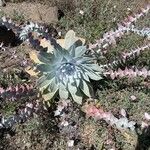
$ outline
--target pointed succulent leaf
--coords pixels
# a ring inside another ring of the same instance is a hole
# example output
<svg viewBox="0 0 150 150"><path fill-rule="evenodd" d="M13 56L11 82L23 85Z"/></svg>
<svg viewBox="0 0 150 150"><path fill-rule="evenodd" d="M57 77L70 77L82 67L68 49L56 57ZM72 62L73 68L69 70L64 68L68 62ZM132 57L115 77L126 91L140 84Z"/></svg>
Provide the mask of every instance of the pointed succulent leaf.
<svg viewBox="0 0 150 150"><path fill-rule="evenodd" d="M101 80L102 78L100 75L95 73L91 71L88 71L87 74L88 75L90 79L95 80Z"/></svg>
<svg viewBox="0 0 150 150"><path fill-rule="evenodd" d="M82 95L78 96L77 94L71 94L72 97L75 102L81 105L82 103Z"/></svg>
<svg viewBox="0 0 150 150"><path fill-rule="evenodd" d="M84 54L85 54L86 51L86 49L87 51L86 46L80 46L76 48L75 51L75 57L80 57Z"/></svg>
<svg viewBox="0 0 150 150"><path fill-rule="evenodd" d="M89 80L89 76L86 74L86 70L85 71L83 67L80 67L80 70L82 70L80 71L81 72L81 75L85 81L86 80L86 81L90 82L90 80ZM81 71L82 71L82 72Z"/></svg>
<svg viewBox="0 0 150 150"><path fill-rule="evenodd" d="M77 91L77 87L76 86L71 84L71 82L69 82L68 85L68 89L71 95L76 93Z"/></svg>
<svg viewBox="0 0 150 150"><path fill-rule="evenodd" d="M90 68L95 71L100 72L102 72L103 71L101 67L97 64L86 64L85 66L89 68L90 70Z"/></svg>
<svg viewBox="0 0 150 150"><path fill-rule="evenodd" d="M78 64L85 64L93 61L95 58L85 57L78 57L74 59L76 60Z"/></svg>
<svg viewBox="0 0 150 150"><path fill-rule="evenodd" d="M50 100L55 97L56 94L58 90L55 90L55 91L47 93L48 94L43 94L42 96L46 102L47 101Z"/></svg>
<svg viewBox="0 0 150 150"><path fill-rule="evenodd" d="M40 91L42 91L48 87L49 85L49 83L50 85L53 80L54 79L48 79L50 80L45 80L40 84L38 86Z"/></svg>
<svg viewBox="0 0 150 150"><path fill-rule="evenodd" d="M53 82L54 73L53 72L49 74L47 75L48 76L44 75L40 78L39 79L36 84L39 88L41 92L42 90L47 88L50 83L51 85L52 80Z"/></svg>
<svg viewBox="0 0 150 150"><path fill-rule="evenodd" d="M52 64L39 64L38 66L37 64L37 69L42 72L51 72L53 68L54 67L50 65Z"/></svg>
<svg viewBox="0 0 150 150"><path fill-rule="evenodd" d="M75 80L76 82L77 89L79 86L81 81L79 80L81 79L77 79Z"/></svg>
<svg viewBox="0 0 150 150"><path fill-rule="evenodd" d="M75 52L76 46L73 44L68 50L71 56L74 57L75 57Z"/></svg>
<svg viewBox="0 0 150 150"><path fill-rule="evenodd" d="M65 86L61 83L59 85L59 95L61 99L68 99L69 94Z"/></svg>
<svg viewBox="0 0 150 150"><path fill-rule="evenodd" d="M46 63L51 63L51 60L53 56L53 54L49 53L47 53L42 51L38 54L38 58L41 62Z"/></svg>
<svg viewBox="0 0 150 150"><path fill-rule="evenodd" d="M64 47L67 51L76 41L75 32L73 30L69 30L71 31L68 31L65 37L65 42Z"/></svg>
<svg viewBox="0 0 150 150"><path fill-rule="evenodd" d="M81 80L80 85L80 87L83 92L86 96L91 97L90 90L90 89L87 83L83 80Z"/></svg>
<svg viewBox="0 0 150 150"><path fill-rule="evenodd" d="M82 100L83 94L79 91L81 90L77 90L76 94L73 94L72 92L71 96L76 103L80 105L82 104Z"/></svg>
<svg viewBox="0 0 150 150"><path fill-rule="evenodd" d="M55 79L54 77L51 81L51 82L48 87L48 91L50 92L54 92L54 91L58 90L58 86L55 81Z"/></svg>

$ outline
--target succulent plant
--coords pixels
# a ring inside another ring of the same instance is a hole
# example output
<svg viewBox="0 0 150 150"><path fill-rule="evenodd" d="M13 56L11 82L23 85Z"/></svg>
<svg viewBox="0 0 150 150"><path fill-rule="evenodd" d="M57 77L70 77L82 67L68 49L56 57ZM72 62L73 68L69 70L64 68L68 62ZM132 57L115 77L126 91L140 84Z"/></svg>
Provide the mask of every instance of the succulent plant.
<svg viewBox="0 0 150 150"><path fill-rule="evenodd" d="M37 70L39 70L42 74L42 75L37 82L38 88L39 86L40 91L42 91L44 95L43 96L45 100L49 100L53 98L58 92L61 99L66 99L70 96L71 96L73 100L79 104L81 104L83 95L86 95L87 97L91 97L92 91L92 86L90 82L90 79L95 80L99 80L103 77L101 76L102 72L102 68L98 65L94 63L94 59L86 56L84 55L87 49L86 48L83 44L81 40L79 40L75 37L75 33L73 31L69 31L66 35L64 42L62 42L64 46L64 48L59 45L55 40L53 43L53 52L49 53L41 51L38 56L38 57L41 62L42 63L37 64Z"/></svg>

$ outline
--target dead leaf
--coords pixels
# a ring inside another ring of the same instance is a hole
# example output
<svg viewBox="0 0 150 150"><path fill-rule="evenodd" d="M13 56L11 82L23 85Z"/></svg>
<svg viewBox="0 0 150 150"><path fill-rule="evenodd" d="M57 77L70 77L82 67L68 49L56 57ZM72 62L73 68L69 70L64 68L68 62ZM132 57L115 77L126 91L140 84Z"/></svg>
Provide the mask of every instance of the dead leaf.
<svg viewBox="0 0 150 150"><path fill-rule="evenodd" d="M48 48L47 52L52 53L54 48L53 47L50 42L51 41L49 41L44 38L45 39L41 39L40 42L40 46L42 46L44 48Z"/></svg>
<svg viewBox="0 0 150 150"><path fill-rule="evenodd" d="M125 138L127 142L128 143L132 145L136 145L137 139L137 134L133 132L129 131L121 131L122 134Z"/></svg>
<svg viewBox="0 0 150 150"><path fill-rule="evenodd" d="M26 70L25 71L31 76L37 77L39 73L39 72L36 71L29 67L28 67L24 69Z"/></svg>
<svg viewBox="0 0 150 150"><path fill-rule="evenodd" d="M38 56L37 52L33 51L29 52L30 59L34 62L34 63L39 64L43 63L39 60L37 54Z"/></svg>
<svg viewBox="0 0 150 150"><path fill-rule="evenodd" d="M80 40L84 46L85 42L85 39L80 37L76 37L75 34L76 33L72 30L69 30L66 34L65 38L63 39L58 39L56 40L59 45L63 48L67 49L73 44L77 41ZM49 41L44 38L45 39L41 39L40 42L40 46L42 46L44 48L48 48L48 51L46 52L52 53L54 49L55 48L51 45L50 41Z"/></svg>

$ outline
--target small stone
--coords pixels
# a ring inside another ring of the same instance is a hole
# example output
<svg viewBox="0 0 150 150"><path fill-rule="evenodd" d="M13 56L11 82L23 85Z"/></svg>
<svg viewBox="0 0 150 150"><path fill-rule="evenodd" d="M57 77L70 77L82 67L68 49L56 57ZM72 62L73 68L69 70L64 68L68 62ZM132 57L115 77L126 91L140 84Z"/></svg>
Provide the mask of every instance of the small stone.
<svg viewBox="0 0 150 150"><path fill-rule="evenodd" d="M68 146L69 147L73 147L74 145L74 140L70 140L67 142Z"/></svg>
<svg viewBox="0 0 150 150"><path fill-rule="evenodd" d="M146 111L144 115L144 116L146 120L150 120L150 113L149 115Z"/></svg>
<svg viewBox="0 0 150 150"><path fill-rule="evenodd" d="M81 10L78 12L82 15L84 15L84 11L82 10Z"/></svg>
<svg viewBox="0 0 150 150"><path fill-rule="evenodd" d="M130 98L134 101L137 99L136 96L132 95Z"/></svg>

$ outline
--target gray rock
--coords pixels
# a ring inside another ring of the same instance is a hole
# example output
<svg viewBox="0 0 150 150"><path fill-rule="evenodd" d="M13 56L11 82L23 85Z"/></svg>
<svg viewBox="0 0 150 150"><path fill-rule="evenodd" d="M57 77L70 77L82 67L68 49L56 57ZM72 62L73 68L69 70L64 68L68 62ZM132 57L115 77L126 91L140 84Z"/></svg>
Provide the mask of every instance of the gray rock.
<svg viewBox="0 0 150 150"><path fill-rule="evenodd" d="M6 4L5 0L0 0L0 7L2 7L6 6Z"/></svg>
<svg viewBox="0 0 150 150"><path fill-rule="evenodd" d="M14 12L19 15L22 15L25 20L27 20L36 22L49 23L47 24L51 23L59 21L58 20L58 16L57 11L58 13L57 7L49 7L48 5L44 5L37 3L30 3L24 2L22 3L7 3L7 6L6 7L2 7L1 10L4 11L5 14L11 18L14 18L15 17Z"/></svg>

